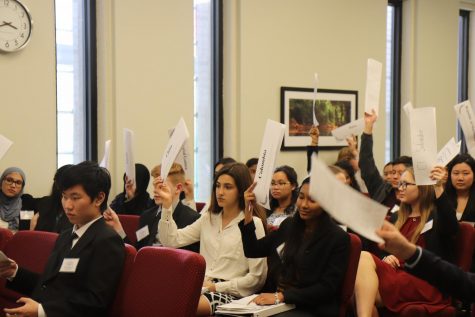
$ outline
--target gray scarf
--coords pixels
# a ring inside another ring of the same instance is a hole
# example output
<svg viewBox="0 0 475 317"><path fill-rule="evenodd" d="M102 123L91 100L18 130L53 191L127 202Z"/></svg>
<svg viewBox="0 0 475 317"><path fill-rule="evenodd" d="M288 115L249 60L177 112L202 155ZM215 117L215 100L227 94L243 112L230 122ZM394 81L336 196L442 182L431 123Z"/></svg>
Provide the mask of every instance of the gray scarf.
<svg viewBox="0 0 475 317"><path fill-rule="evenodd" d="M23 185L21 190L17 196L13 197L7 197L0 189L0 216L2 220L9 223L9 229L18 230L20 212L22 205L21 195L22 195L26 180L24 172L20 168L14 167L10 167L5 170L1 176L0 180L3 184L3 180L11 173L16 173L20 174L23 180Z"/></svg>

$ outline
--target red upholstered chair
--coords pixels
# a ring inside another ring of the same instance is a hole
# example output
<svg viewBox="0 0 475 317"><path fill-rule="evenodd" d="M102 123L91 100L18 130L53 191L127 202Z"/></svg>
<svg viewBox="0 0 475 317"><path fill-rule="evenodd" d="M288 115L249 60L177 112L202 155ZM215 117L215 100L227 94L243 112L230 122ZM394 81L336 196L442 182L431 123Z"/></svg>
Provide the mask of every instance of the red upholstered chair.
<svg viewBox="0 0 475 317"><path fill-rule="evenodd" d="M167 316L182 317L195 316L205 272L205 260L201 255L185 250L160 247L144 247L139 250L136 256L132 271L125 289L124 302L120 316L124 317L137 316Z"/></svg>
<svg viewBox="0 0 475 317"><path fill-rule="evenodd" d="M138 230L140 216L136 215L132 215L118 214L119 219L126 234L131 244L135 245L137 241L136 235L136 231Z"/></svg>
<svg viewBox="0 0 475 317"><path fill-rule="evenodd" d="M471 224L461 222L459 225L459 232L456 239L456 246L455 244L456 251L456 255L455 264L465 271L469 271L471 267L473 255L475 247L475 227Z"/></svg>
<svg viewBox="0 0 475 317"><path fill-rule="evenodd" d="M196 202L196 204L197 212L200 213L202 209L203 209L206 204L207 203L201 202Z"/></svg>
<svg viewBox="0 0 475 317"><path fill-rule="evenodd" d="M8 229L2 228L0 228L0 250L2 250L3 251L8 241L13 237L13 233Z"/></svg>
<svg viewBox="0 0 475 317"><path fill-rule="evenodd" d="M55 244L58 234L56 233L36 231L19 231L8 241L4 249L4 253L10 258L16 261L20 266L37 273L42 273L44 269L49 256ZM23 295L6 288L4 279L0 279L0 307L17 307L16 300ZM1 312L3 315L3 310Z"/></svg>
<svg viewBox="0 0 475 317"><path fill-rule="evenodd" d="M359 237L355 234L349 233L350 237L350 253L349 257L348 266L343 282L342 289L340 304L339 316L342 317L346 316L349 307L351 307L351 299L353 295L356 276L359 260L361 252L361 241Z"/></svg>
<svg viewBox="0 0 475 317"><path fill-rule="evenodd" d="M129 244L125 244L126 258L125 256L124 266L120 281L117 290L114 301L112 305L109 310L109 316L114 317L119 316L122 309L122 305L124 304L125 300L125 288L128 282L129 278L137 252L135 248Z"/></svg>

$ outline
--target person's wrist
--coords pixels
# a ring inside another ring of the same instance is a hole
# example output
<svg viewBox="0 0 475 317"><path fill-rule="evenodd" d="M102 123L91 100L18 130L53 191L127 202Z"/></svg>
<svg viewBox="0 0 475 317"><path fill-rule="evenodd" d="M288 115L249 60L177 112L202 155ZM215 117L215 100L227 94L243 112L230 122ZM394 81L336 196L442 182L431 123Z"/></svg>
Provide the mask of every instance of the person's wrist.
<svg viewBox="0 0 475 317"><path fill-rule="evenodd" d="M172 200L167 200L169 199L163 201L163 208L168 209L170 209L172 205Z"/></svg>
<svg viewBox="0 0 475 317"><path fill-rule="evenodd" d="M417 246L416 245L411 243L407 243L407 245L402 249L401 256L402 259L407 260L414 256L417 250Z"/></svg>

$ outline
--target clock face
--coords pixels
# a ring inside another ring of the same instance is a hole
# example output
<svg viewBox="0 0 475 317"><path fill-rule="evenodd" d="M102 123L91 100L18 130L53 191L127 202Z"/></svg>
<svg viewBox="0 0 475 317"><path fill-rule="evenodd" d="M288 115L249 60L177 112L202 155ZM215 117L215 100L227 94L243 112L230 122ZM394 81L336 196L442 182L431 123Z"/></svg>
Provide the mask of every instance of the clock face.
<svg viewBox="0 0 475 317"><path fill-rule="evenodd" d="M14 52L26 46L30 38L32 27L32 22L31 17L26 7L16 0L0 0L0 51L9 52Z"/></svg>

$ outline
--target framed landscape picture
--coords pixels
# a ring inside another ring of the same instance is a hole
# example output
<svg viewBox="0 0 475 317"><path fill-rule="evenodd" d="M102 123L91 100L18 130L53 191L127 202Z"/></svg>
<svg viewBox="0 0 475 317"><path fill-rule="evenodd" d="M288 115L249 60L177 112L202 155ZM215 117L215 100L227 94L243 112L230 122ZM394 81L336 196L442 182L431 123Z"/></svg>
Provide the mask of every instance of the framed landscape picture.
<svg viewBox="0 0 475 317"><path fill-rule="evenodd" d="M348 90L318 89L315 104L315 115L319 125L320 136L319 139L319 147L332 149L342 147L347 145L346 141L337 141L332 135L330 131L357 119L357 110L358 91ZM285 133L282 150L304 150L310 143L309 131L313 124L313 104L314 94L312 88L281 87L281 122L287 126Z"/></svg>

